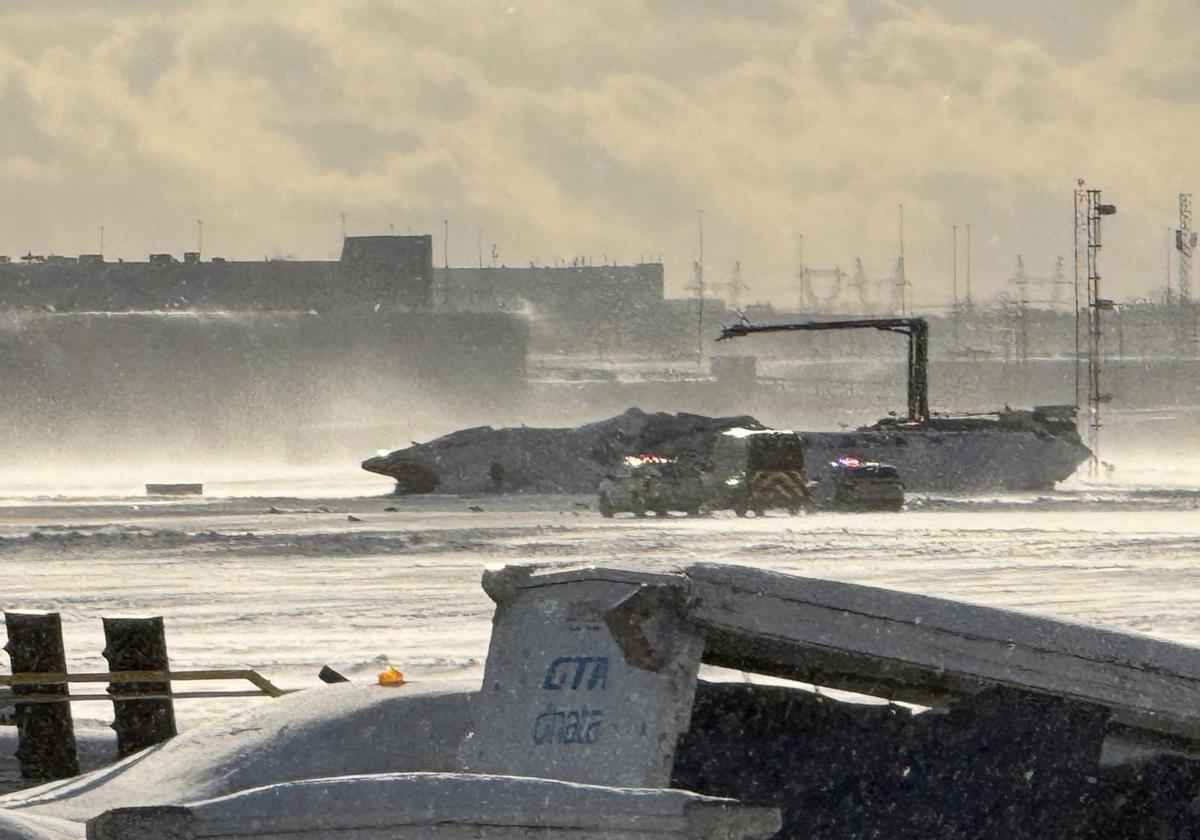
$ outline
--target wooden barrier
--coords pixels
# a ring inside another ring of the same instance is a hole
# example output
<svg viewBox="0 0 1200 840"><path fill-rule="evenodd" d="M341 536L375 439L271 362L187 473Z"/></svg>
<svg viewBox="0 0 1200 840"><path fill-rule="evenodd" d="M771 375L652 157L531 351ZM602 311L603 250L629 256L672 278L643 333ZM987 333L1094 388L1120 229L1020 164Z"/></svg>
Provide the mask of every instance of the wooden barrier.
<svg viewBox="0 0 1200 840"><path fill-rule="evenodd" d="M9 612L5 614L12 675L0 675L0 685L12 688L18 734L17 756L23 778L41 781L71 777L80 773L70 702L84 701L112 701L119 757L125 757L171 738L177 733L173 703L176 699L224 698L261 696L278 697L286 693L252 669L170 670L162 617L103 619L106 643L103 653L111 671L76 673L67 672L60 615ZM173 681L247 681L255 687L249 690L174 691ZM108 683L105 693L71 694L69 683Z"/></svg>
<svg viewBox="0 0 1200 840"><path fill-rule="evenodd" d="M8 641L4 648L8 652L13 672L22 672L23 681L12 684L15 699L18 734L17 756L23 779L50 780L72 777L80 772L67 686L48 678L66 669L60 614L54 613L43 614L5 612Z"/></svg>
<svg viewBox="0 0 1200 840"><path fill-rule="evenodd" d="M281 689L255 671L247 669L207 669L209 670L165 671L25 673L0 675L0 686L18 686L38 684L51 685L65 685L71 683L110 683L243 680L255 685L255 690L178 692L173 690L158 694L138 694L135 700L145 700L166 698L189 699L265 696L279 697L294 691ZM39 703L64 702L60 694L39 694L22 697L22 703ZM70 702L112 700L111 694L71 694L66 697Z"/></svg>
<svg viewBox="0 0 1200 840"><path fill-rule="evenodd" d="M117 734L119 756L124 757L174 737L177 733L170 682L161 680L142 682L111 682L107 690L113 699L114 715L113 728ZM161 617L147 618L103 618L106 645L103 652L112 672L145 671L170 671L163 622Z"/></svg>

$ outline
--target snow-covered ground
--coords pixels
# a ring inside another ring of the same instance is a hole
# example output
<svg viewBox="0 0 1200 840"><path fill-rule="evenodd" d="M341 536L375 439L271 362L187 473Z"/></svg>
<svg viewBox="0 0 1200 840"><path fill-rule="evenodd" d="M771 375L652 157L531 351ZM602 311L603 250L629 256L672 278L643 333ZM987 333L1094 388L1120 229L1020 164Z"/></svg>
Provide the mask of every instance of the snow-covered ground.
<svg viewBox="0 0 1200 840"><path fill-rule="evenodd" d="M62 612L69 660L73 670L103 670L101 616L164 615L174 668L254 667L285 688L315 685L323 663L359 680L372 680L385 659L419 681L478 676L487 649L492 605L478 585L486 564L570 562L642 567L696 560L758 565L793 573L899 588L1135 630L1200 645L1200 489L1077 483L1062 493L970 500L914 499L908 511L896 514L817 514L798 517L604 520L585 497L387 498L388 480L345 472L323 478L311 473L281 474L272 479L208 482L210 497L170 501L140 499L127 484L82 481L93 497L47 495L54 488L22 486L0 502L0 561L5 573L1 607ZM179 700L176 713L184 728L269 700ZM77 717L105 719L111 713L104 703L76 704Z"/></svg>

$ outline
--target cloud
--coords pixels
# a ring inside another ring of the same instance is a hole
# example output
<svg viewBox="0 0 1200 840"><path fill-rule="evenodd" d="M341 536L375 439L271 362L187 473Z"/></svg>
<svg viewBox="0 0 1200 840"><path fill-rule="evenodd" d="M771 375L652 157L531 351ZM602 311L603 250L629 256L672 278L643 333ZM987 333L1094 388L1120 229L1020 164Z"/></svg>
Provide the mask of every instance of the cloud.
<svg viewBox="0 0 1200 840"><path fill-rule="evenodd" d="M941 303L950 293L950 225L973 224L978 293L1000 293L1019 252L1033 271L1048 272L1056 254L1071 254L1069 210L1075 177L1086 177L1122 208L1106 227L1105 276L1125 295L1147 294L1161 273L1163 229L1172 223L1175 193L1200 177L1190 146L1199 122L1197 32L1184 0L1070 0L1045 13L1037 2L851 0L738 3L626 0L595 4L542 0L348 0L339 4L205 1L193 3L61 4L14 9L0 38L0 166L9 199L0 211L0 252L92 250L95 229L104 223L113 256L190 249L199 217L210 248L241 259L277 252L325 258L339 251L340 213L348 213L350 232L426 231L438 234L450 219L452 262L473 263L479 232L512 264L584 254L629 260L662 252L672 289L682 291L696 253L696 209L704 208L709 276L723 278L737 259L754 292L781 303L793 300L798 233L810 264L851 266L860 255L872 275L890 272L897 250L898 204L904 204L908 271L918 300Z"/></svg>
<svg viewBox="0 0 1200 840"><path fill-rule="evenodd" d="M49 137L41 130L36 117L35 110L24 81L18 73L0 74L0 111L4 116L0 123L0 159L35 161L43 161L54 152Z"/></svg>

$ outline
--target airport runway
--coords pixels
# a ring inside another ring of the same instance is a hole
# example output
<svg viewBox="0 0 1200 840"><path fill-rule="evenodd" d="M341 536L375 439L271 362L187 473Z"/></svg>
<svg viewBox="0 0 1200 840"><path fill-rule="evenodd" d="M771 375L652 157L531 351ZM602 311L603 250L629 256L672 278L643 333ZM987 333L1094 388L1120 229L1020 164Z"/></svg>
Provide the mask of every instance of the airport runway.
<svg viewBox="0 0 1200 840"><path fill-rule="evenodd" d="M164 615L175 668L253 667L285 687L312 686L323 663L357 679L371 679L386 658L415 680L479 674L486 651L492 605L477 584L485 565L508 563L583 563L651 567L699 560L757 565L797 574L885 586L1092 622L1200 645L1200 492L1191 489L1114 489L974 500L916 499L905 513L784 516L604 520L589 497L313 498L246 496L155 502L137 497L9 499L0 504L0 561L5 572L2 607L62 612L69 659L74 670L103 670L101 616ZM183 727L226 714L247 701L180 701L178 715ZM105 718L106 704L79 704L77 716Z"/></svg>

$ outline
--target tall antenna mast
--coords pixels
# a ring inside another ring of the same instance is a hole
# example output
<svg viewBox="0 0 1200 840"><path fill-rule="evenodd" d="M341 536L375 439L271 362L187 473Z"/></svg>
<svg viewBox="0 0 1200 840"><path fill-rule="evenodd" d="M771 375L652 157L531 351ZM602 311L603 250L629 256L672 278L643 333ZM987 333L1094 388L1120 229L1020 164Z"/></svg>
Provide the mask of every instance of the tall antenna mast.
<svg viewBox="0 0 1200 840"><path fill-rule="evenodd" d="M444 261L444 266L447 270L449 268L448 257L448 220L443 220L444 227L444 237L443 241Z"/></svg>
<svg viewBox="0 0 1200 840"><path fill-rule="evenodd" d="M797 241L799 269L797 274L800 284L800 312L806 312L816 308L815 298L811 286L811 282L805 262L804 245L804 235L800 232Z"/></svg>
<svg viewBox="0 0 1200 840"><path fill-rule="evenodd" d="M340 214L341 224L341 232L344 241L346 239L347 231L346 223L347 215L344 211Z"/></svg>
<svg viewBox="0 0 1200 840"><path fill-rule="evenodd" d="M907 283L905 267L904 240L904 221L903 204L899 204L899 249L898 280L900 288L901 315L906 317L906 289Z"/></svg>
<svg viewBox="0 0 1200 840"><path fill-rule="evenodd" d="M196 251L198 256L202 253L203 231L203 225L202 220L197 219L197 244Z"/></svg>
<svg viewBox="0 0 1200 840"><path fill-rule="evenodd" d="M1173 231L1169 226L1166 230L1167 234L1167 245L1165 265L1165 303L1169 308L1173 302L1172 271L1171 267L1173 246Z"/></svg>
<svg viewBox="0 0 1200 840"><path fill-rule="evenodd" d="M1196 234L1191 228L1191 193L1179 193L1179 226L1176 232L1176 247L1179 253L1179 267L1178 274L1180 303L1185 306L1191 302L1191 276L1192 256L1197 240Z"/></svg>
<svg viewBox="0 0 1200 840"><path fill-rule="evenodd" d="M704 285L704 270L703 209L697 209L698 225L698 241L699 249L698 260L696 264L696 279L698 300L697 311L697 329L698 355L699 361L703 363L703 350L704 346L703 333L703 319L705 290Z"/></svg>
<svg viewBox="0 0 1200 840"><path fill-rule="evenodd" d="M1081 279L1082 275L1080 258L1081 252L1081 243L1086 241L1087 225L1087 203L1084 179L1077 179L1074 195L1073 229L1074 249L1074 355L1075 404L1077 416L1081 413L1083 402L1083 389L1081 339Z"/></svg>
<svg viewBox="0 0 1200 840"><path fill-rule="evenodd" d="M105 230L104 225L101 225L99 231L99 251L101 259L103 261L104 247L104 238Z"/></svg>
<svg viewBox="0 0 1200 840"><path fill-rule="evenodd" d="M956 311L959 303L958 290L958 266L957 245L958 241L957 236L957 225L952 225L952 235L953 239L952 250L952 274L953 304Z"/></svg>
<svg viewBox="0 0 1200 840"><path fill-rule="evenodd" d="M965 302L968 307L972 305L971 282L971 224L966 224L966 275Z"/></svg>
<svg viewBox="0 0 1200 840"><path fill-rule="evenodd" d="M1113 309L1113 301L1101 297L1100 276L1098 265L1099 252L1102 245L1101 232L1101 221L1103 216L1116 214L1116 206L1102 202L1100 189L1088 189L1086 193L1087 213L1087 266L1089 322L1088 369L1088 394L1091 459L1089 474L1093 477L1098 477L1100 472L1100 453L1101 405L1111 399L1111 395L1104 393L1101 386L1102 350L1103 352L1101 311Z"/></svg>
<svg viewBox="0 0 1200 840"><path fill-rule="evenodd" d="M1015 314L1018 327L1014 331L1014 345L1016 358L1022 362L1027 361L1028 349L1026 314L1025 310L1029 302L1029 279L1025 269L1022 255L1017 254L1015 275L1010 279L1010 284L1015 288L1016 296Z"/></svg>

